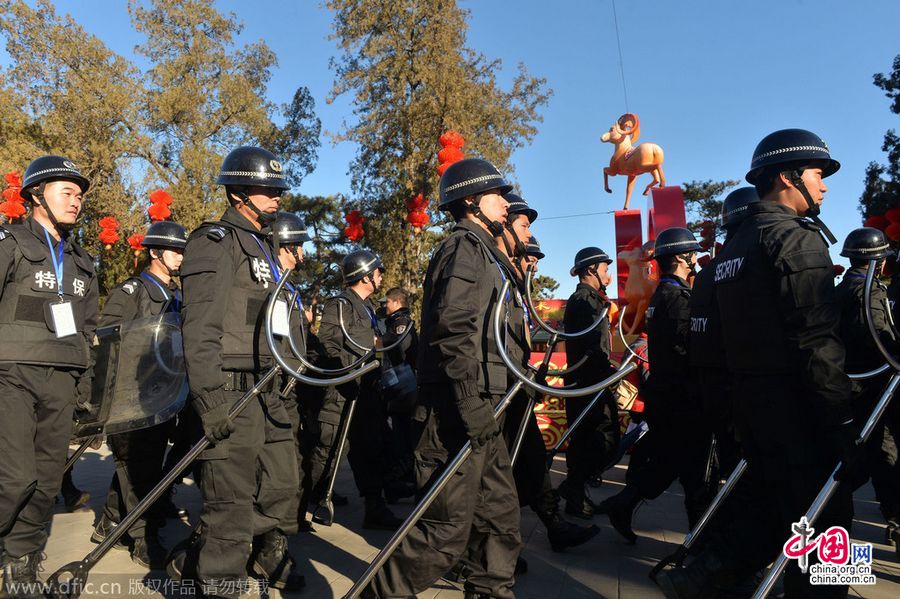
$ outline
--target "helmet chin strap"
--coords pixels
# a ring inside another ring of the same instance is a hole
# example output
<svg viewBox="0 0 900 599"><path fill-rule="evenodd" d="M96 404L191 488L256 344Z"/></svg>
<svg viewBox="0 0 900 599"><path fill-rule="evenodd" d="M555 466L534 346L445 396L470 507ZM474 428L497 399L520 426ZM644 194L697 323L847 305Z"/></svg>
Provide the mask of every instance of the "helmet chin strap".
<svg viewBox="0 0 900 599"><path fill-rule="evenodd" d="M275 221L276 217L275 213L267 213L262 211L252 202L247 194L241 191L233 190L230 192L240 199L250 210L256 214L258 222L263 226L268 225Z"/></svg>
<svg viewBox="0 0 900 599"><path fill-rule="evenodd" d="M164 255L164 250L159 250L157 249L150 252L151 256L159 260L160 264L164 267L169 277L171 278L180 277L180 268L173 269L169 267L165 260ZM154 251L156 253L154 256Z"/></svg>
<svg viewBox="0 0 900 599"><path fill-rule="evenodd" d="M302 261L297 250L297 246L292 245L287 248L295 260L295 264L293 270L298 272L301 266Z"/></svg>
<svg viewBox="0 0 900 599"><path fill-rule="evenodd" d="M820 206L814 202L802 179L802 173L803 169L793 169L787 172L788 178L801 194L807 202L808 208L807 212L805 216L814 222L820 228L823 235L830 245L837 243L837 239L824 223L819 217L820 211Z"/></svg>
<svg viewBox="0 0 900 599"><path fill-rule="evenodd" d="M37 192L32 193L33 198L36 199L40 206L43 207L52 225L59 235L61 239L67 236L69 232L74 228L74 223L70 225L66 225L59 223L53 212L49 207L45 199L44 194L45 186L46 182L42 181L39 185Z"/></svg>
<svg viewBox="0 0 900 599"><path fill-rule="evenodd" d="M479 205L481 196L477 196L475 201L468 205L469 211L483 224L484 224L493 237L497 237L502 236L504 229L504 225L500 222L488 219L481 210Z"/></svg>
<svg viewBox="0 0 900 599"><path fill-rule="evenodd" d="M526 249L517 236L511 226L507 224L504 228L509 232L511 238L514 240L513 245L511 245L507 236L502 234L499 236L503 243L507 254L510 258L510 262L524 281L525 274L521 266L520 258L526 257Z"/></svg>
<svg viewBox="0 0 900 599"><path fill-rule="evenodd" d="M374 278L374 270L367 275L361 280L366 281L371 283L373 287L373 294L378 291L379 287Z"/></svg>

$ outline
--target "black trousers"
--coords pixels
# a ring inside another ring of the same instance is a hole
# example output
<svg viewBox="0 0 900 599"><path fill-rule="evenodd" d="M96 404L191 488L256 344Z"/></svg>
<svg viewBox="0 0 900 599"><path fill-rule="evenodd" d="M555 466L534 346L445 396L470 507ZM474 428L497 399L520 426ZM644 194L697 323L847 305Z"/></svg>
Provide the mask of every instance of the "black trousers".
<svg viewBox="0 0 900 599"><path fill-rule="evenodd" d="M287 535L297 532L296 509L296 495L298 487L298 470L292 438L291 422L277 392L266 392L250 403L243 412L234 419L235 430L227 439L211 446L200 455L200 489L203 497L202 532L197 568L200 579L205 581L239 579L244 577L254 537L278 528ZM244 393L237 391L226 392L230 404L236 402Z"/></svg>
<svg viewBox="0 0 900 599"><path fill-rule="evenodd" d="M9 556L17 558L44 548L47 538L47 528L52 517L55 498L59 492L73 426L72 422L77 372L46 366L15 364L1 364L0 369L0 415L0 476L0 542Z"/></svg>
<svg viewBox="0 0 900 599"><path fill-rule="evenodd" d="M466 582L466 590L504 599L511 598L515 563L521 548L519 504L505 443L501 436L497 436L473 453L438 497L367 588L367 594L379 597L407 597L426 590L465 555L472 571ZM420 387L420 404L425 402L424 427L416 452L417 485L424 491L439 477L448 461L455 457L467 439L460 416L449 391L445 387ZM499 396L489 399L499 402Z"/></svg>
<svg viewBox="0 0 900 599"><path fill-rule="evenodd" d="M854 482L854 488L861 486L870 478L883 515L886 520L900 521L900 465L897 458L896 436L900 430L900 397L895 396L891 401L883 417L872 432L866 444L866 468ZM862 428L881 396L889 380L890 376L881 376L870 381L864 381L862 391L854 400L854 415L858 426Z"/></svg>
<svg viewBox="0 0 900 599"><path fill-rule="evenodd" d="M520 506L530 506L537 514L550 515L558 510L559 498L552 485L546 459L546 448L531 403L532 410L525 422L525 431L517 460L513 468L513 473ZM502 431L510 456L512 455L514 442L523 419L523 415L528 405L526 392L523 391L515 397L504 415Z"/></svg>
<svg viewBox="0 0 900 599"><path fill-rule="evenodd" d="M567 476L574 486L582 485L596 473L603 469L613 457L620 438L616 400L609 391L604 391L598 403L570 437L566 452ZM567 422L571 425L592 400L593 396L588 397L566 398L565 405ZM597 381L591 381L591 385Z"/></svg>
<svg viewBox="0 0 900 599"><path fill-rule="evenodd" d="M717 519L717 532L704 549L717 555L727 565L724 585L741 580L765 567L779 555L785 542L792 536L791 527L808 509L838 462L837 454L822 443L823 433L803 392L789 376L742 376L735 383L735 420L749 467L737 486L728 513L732 517ZM788 598L846 597L847 586L811 586L807 575L801 573L795 560L790 560L785 573L785 591ZM841 484L820 518L812 525L817 533L839 525L850 531L853 514L851 484ZM816 561L814 552L809 554L811 564Z"/></svg>
<svg viewBox="0 0 900 599"><path fill-rule="evenodd" d="M146 496L165 474L163 469L168 442L174 427L174 420L153 427L109 436L107 442L113 453L116 469L111 482L104 511L106 517L116 523L120 522ZM128 533L133 538L144 538L148 521L158 517L150 509L129 528Z"/></svg>

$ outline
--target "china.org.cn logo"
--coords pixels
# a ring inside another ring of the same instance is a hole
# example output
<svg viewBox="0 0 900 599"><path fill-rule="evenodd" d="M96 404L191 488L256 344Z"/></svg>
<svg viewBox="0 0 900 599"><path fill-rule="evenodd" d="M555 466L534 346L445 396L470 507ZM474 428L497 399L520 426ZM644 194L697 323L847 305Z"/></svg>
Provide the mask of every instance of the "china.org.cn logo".
<svg viewBox="0 0 900 599"><path fill-rule="evenodd" d="M875 585L876 578L871 569L872 559L872 543L851 543L849 533L844 527L834 526L814 537L815 530L805 516L791 526L792 535L783 546L783 553L787 558L797 560L801 572L810 576L810 583L816 585ZM815 550L819 563L809 565L809 555Z"/></svg>

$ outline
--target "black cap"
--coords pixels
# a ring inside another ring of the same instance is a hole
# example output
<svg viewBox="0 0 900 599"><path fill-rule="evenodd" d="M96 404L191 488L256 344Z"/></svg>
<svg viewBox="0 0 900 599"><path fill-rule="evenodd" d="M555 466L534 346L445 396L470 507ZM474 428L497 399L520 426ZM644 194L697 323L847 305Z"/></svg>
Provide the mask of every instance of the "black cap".
<svg viewBox="0 0 900 599"><path fill-rule="evenodd" d="M445 209L454 202L469 196L483 193L492 190L497 190L501 195L510 192L512 187L494 165L485 160L477 158L466 158L458 161L450 165L442 175L440 181L440 199L439 208Z"/></svg>
<svg viewBox="0 0 900 599"><path fill-rule="evenodd" d="M223 161L221 168L216 180L216 184L224 185L269 187L281 190L289 190L281 163L274 154L262 148L250 146L243 146L235 149L228 154Z"/></svg>
<svg viewBox="0 0 900 599"><path fill-rule="evenodd" d="M538 217L537 211L529 206L527 202L517 194L510 192L508 192L502 195L509 205L507 211L508 219L510 219L516 215L523 214L527 216L529 223L533 223Z"/></svg>
<svg viewBox="0 0 900 599"><path fill-rule="evenodd" d="M187 233L184 227L177 223L170 221L161 221L151 224L146 233L142 242L143 246L149 248L172 249L184 249L187 241Z"/></svg>
<svg viewBox="0 0 900 599"><path fill-rule="evenodd" d="M26 169L20 194L26 199L33 200L30 188L43 182L48 182L56 180L74 180L79 186L83 194L89 189L89 180L83 176L73 162L63 156L47 155L33 160Z"/></svg>
<svg viewBox="0 0 900 599"><path fill-rule="evenodd" d="M347 255L342 261L341 268L344 281L345 284L352 284L359 281L377 269L384 271L383 265L381 261L373 252L366 250L357 250Z"/></svg>
<svg viewBox="0 0 900 599"><path fill-rule="evenodd" d="M570 276L576 276L577 271L594 264L603 263L611 264L613 261L608 254L598 247L591 246L581 249L576 253L573 266L570 270Z"/></svg>
<svg viewBox="0 0 900 599"><path fill-rule="evenodd" d="M834 174L840 167L840 163L831 158L827 144L816 134L804 129L785 129L771 133L761 140L754 151L750 169L745 177L748 183L755 184L759 175L770 167L792 163L821 163L824 177Z"/></svg>
<svg viewBox="0 0 900 599"><path fill-rule="evenodd" d="M848 235L841 250L840 255L848 258L869 260L886 258L892 255L891 247L882 231L872 227L862 227L853 230Z"/></svg>
<svg viewBox="0 0 900 599"><path fill-rule="evenodd" d="M672 227L664 230L659 233L656 238L654 248L654 258L681 254L691 252L701 251L702 249L694 235L689 229L680 227Z"/></svg>
<svg viewBox="0 0 900 599"><path fill-rule="evenodd" d="M303 219L295 213L280 211L276 213L275 220L270 227L271 233L279 245L298 245L311 240L307 228Z"/></svg>

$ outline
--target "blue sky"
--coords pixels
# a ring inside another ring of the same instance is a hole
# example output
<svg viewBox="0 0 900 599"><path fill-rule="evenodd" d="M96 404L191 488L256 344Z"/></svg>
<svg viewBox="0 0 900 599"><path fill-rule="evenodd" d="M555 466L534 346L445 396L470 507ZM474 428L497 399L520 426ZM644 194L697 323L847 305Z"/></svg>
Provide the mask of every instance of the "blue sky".
<svg viewBox="0 0 900 599"><path fill-rule="evenodd" d="M768 132L787 127L805 127L823 136L843 168L827 181L829 189L822 217L840 240L861 223L857 207L867 163L886 160L880 148L885 131L900 124L888 108L888 99L871 83L874 72L887 72L899 48L900 1L793 0L713 1L617 0L617 8L629 110L641 116L642 141L656 142L665 150L665 175L670 186L693 180L743 179L755 144ZM532 74L544 77L554 91L533 144L513 154L514 178L525 198L545 217L609 211L623 207L625 179L611 179L612 196L603 191L602 171L613 149L598 138L625 109L611 0L506 1L466 0L460 4L471 11L468 46L504 62L500 82L510 81L518 62L524 62ZM310 87L325 131L339 131L343 120L352 118L350 103L342 98L330 105L324 102L334 76L327 63L337 50L328 38L332 16L315 1L218 1L219 8L235 12L246 24L241 43L265 39L280 61L270 84L270 101L287 102L298 85ZM547 256L540 268L561 283L558 295L565 298L575 286L567 271L577 249L590 244L614 252L613 216L605 214L577 218L540 220L532 227ZM93 0L61 0L55 3L117 52L130 57L138 38L130 28L125 1ZM346 143L335 146L324 136L318 166L298 190L309 195L349 192L348 166L356 148ZM630 207L646 208L646 200L636 192Z"/></svg>

